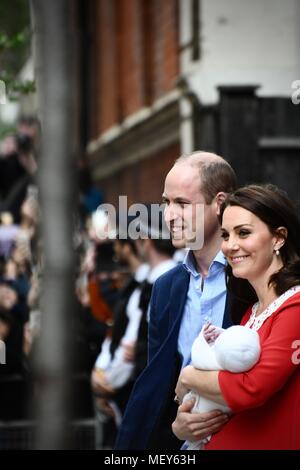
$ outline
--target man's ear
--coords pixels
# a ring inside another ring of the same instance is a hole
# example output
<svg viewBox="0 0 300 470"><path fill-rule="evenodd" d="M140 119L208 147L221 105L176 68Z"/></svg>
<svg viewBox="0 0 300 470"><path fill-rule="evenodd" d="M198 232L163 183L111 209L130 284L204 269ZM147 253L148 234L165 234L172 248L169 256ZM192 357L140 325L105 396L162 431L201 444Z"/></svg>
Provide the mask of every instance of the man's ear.
<svg viewBox="0 0 300 470"><path fill-rule="evenodd" d="M220 208L222 204L225 200L227 196L228 195L224 192L219 192L215 197L215 201L217 205L217 215L220 215Z"/></svg>

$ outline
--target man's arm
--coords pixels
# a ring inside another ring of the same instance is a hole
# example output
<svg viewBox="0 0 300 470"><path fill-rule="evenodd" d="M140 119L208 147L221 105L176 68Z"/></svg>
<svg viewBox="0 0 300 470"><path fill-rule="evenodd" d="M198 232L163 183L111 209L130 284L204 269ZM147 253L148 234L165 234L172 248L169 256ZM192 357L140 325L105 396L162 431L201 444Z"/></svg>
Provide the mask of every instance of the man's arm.
<svg viewBox="0 0 300 470"><path fill-rule="evenodd" d="M157 283L154 284L150 301L149 321L148 330L148 364L157 351L161 344L161 340L157 323L156 301L157 297L157 292L158 290Z"/></svg>

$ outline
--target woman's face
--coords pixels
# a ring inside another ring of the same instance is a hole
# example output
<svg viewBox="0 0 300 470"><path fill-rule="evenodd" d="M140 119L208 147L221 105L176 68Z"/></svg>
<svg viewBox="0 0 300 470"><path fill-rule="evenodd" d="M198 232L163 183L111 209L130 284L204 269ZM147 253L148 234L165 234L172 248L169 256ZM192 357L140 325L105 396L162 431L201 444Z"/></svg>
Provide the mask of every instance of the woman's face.
<svg viewBox="0 0 300 470"><path fill-rule="evenodd" d="M222 232L222 250L232 268L233 276L246 279L250 281L257 281L266 275L268 280L270 275L277 271L282 265L280 257L275 255L275 250L283 244L279 242L279 237L271 233L267 225L255 215L249 211L238 206L228 206L225 210L223 215Z"/></svg>

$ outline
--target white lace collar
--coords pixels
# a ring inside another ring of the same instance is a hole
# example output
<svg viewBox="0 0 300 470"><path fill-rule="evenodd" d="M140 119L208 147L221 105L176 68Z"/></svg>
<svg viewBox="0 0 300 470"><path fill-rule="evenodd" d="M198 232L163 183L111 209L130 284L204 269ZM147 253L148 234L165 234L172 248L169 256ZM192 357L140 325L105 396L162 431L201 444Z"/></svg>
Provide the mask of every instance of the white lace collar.
<svg viewBox="0 0 300 470"><path fill-rule="evenodd" d="M300 292L300 286L294 286L285 292L271 303L260 315L256 316L257 311L258 307L258 302L254 304L252 308L252 312L245 326L252 329L256 331L260 328L267 318L273 314L284 302L295 294Z"/></svg>

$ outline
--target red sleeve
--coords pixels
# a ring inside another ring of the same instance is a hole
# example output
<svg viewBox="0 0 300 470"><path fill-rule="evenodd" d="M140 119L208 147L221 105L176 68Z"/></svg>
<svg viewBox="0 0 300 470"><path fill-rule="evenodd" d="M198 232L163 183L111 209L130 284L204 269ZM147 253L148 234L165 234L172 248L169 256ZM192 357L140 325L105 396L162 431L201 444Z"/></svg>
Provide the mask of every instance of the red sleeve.
<svg viewBox="0 0 300 470"><path fill-rule="evenodd" d="M225 371L220 371L218 375L219 383L223 396L225 400L234 413L263 405L267 401L279 390L283 387L289 378L299 365L291 360L294 352L293 343L298 340L298 345L300 338L300 297L298 294L296 299L291 299L281 306L272 316L272 324L269 336L263 341L260 359L256 365L248 372L237 374Z"/></svg>

